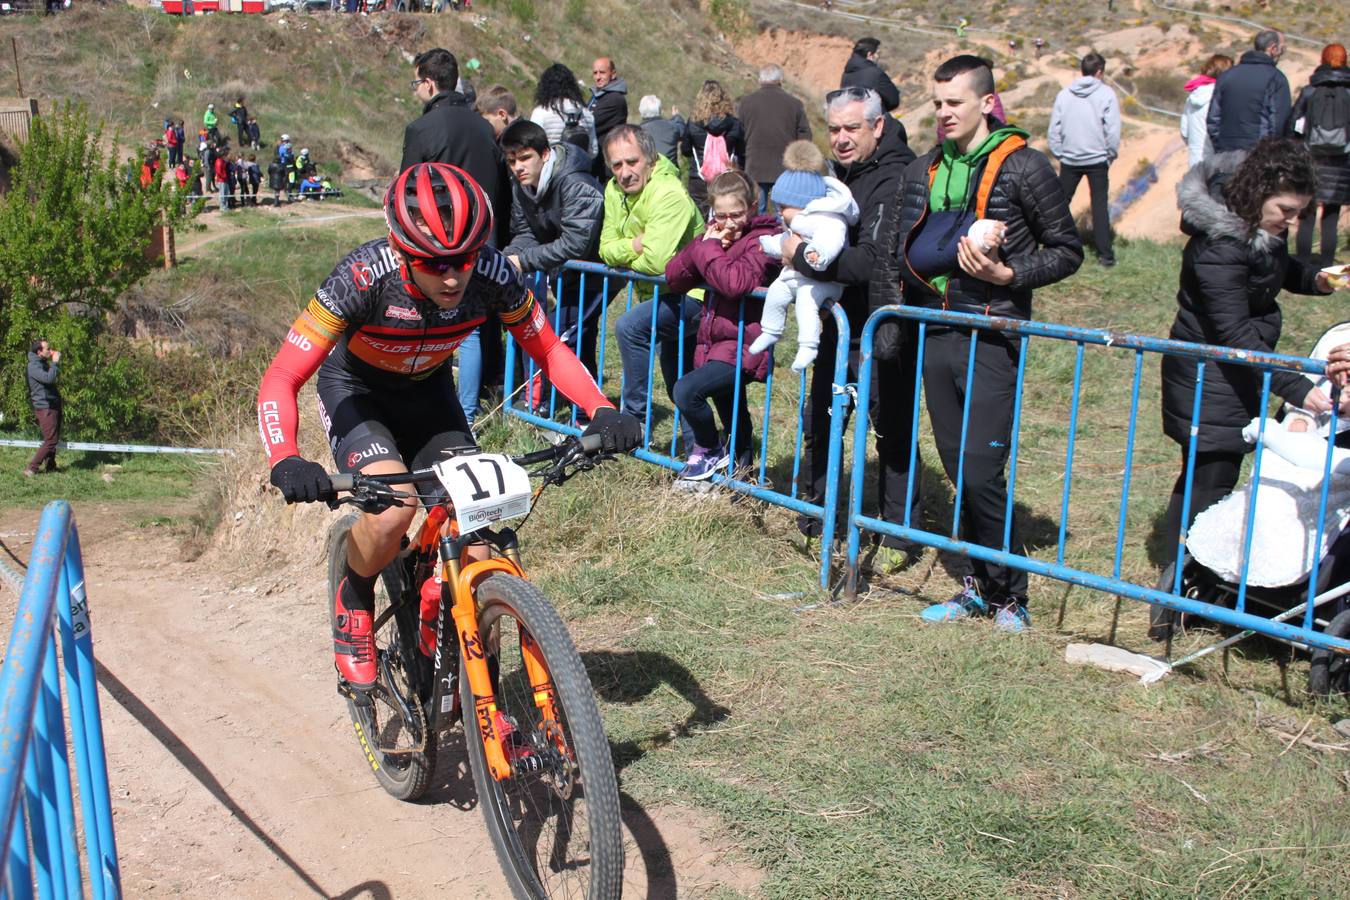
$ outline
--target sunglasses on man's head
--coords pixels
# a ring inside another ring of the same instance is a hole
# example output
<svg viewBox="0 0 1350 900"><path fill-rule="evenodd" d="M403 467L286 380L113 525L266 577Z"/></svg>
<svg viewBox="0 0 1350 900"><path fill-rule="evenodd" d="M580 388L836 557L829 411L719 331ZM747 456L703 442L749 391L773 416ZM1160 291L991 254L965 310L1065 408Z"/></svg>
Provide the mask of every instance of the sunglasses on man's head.
<svg viewBox="0 0 1350 900"><path fill-rule="evenodd" d="M444 275L452 271L466 271L472 268L478 256L478 251L455 256L433 259L413 258L409 261L413 268L424 273L436 275Z"/></svg>
<svg viewBox="0 0 1350 900"><path fill-rule="evenodd" d="M825 96L826 103L832 102L837 98L843 96L858 100L866 100L869 91L868 89L856 86L850 86L828 92Z"/></svg>

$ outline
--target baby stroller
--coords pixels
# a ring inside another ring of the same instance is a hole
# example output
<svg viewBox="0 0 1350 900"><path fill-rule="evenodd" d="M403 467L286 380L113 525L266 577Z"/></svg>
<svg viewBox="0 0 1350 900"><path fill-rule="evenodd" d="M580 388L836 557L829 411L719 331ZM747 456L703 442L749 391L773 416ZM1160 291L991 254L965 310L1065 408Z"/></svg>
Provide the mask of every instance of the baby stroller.
<svg viewBox="0 0 1350 900"><path fill-rule="evenodd" d="M1281 424L1267 419L1259 485L1245 484L1197 516L1188 534L1178 593L1182 596L1232 608L1236 606L1243 569L1247 569L1246 612L1301 624L1307 611L1310 576L1314 561L1318 559L1313 622L1318 631L1350 640L1350 415L1338 419L1321 545L1315 547L1330 418L1286 407ZM1317 648L1310 654L1309 692L1319 696L1350 692L1350 656ZM1187 626L1189 617L1161 607L1153 607L1149 635L1170 644L1174 632ZM1325 359L1331 348L1350 341L1350 323L1338 324L1323 334L1309 356ZM1257 493L1249 563L1243 559L1252 490ZM1243 632L1172 664L1172 668L1250 636ZM1171 593L1177 585L1175 561L1163 572L1156 589ZM1243 432L1254 444L1262 420L1256 419ZM1330 387L1323 379L1317 386L1330 396Z"/></svg>

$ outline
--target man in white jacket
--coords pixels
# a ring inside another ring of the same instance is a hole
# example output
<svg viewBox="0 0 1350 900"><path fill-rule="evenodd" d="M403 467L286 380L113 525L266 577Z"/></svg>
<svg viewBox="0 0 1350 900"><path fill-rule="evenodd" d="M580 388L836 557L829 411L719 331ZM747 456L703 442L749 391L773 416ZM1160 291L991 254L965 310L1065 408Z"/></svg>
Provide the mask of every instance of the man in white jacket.
<svg viewBox="0 0 1350 900"><path fill-rule="evenodd" d="M1118 155L1121 130L1120 106L1114 91L1102 81L1105 59L1093 50L1081 59L1082 76L1060 92L1055 101L1048 131L1050 152L1060 161L1060 178L1066 199L1071 202L1081 179L1086 176L1090 191L1094 239L1099 263L1105 267L1115 266L1109 219L1109 167Z"/></svg>

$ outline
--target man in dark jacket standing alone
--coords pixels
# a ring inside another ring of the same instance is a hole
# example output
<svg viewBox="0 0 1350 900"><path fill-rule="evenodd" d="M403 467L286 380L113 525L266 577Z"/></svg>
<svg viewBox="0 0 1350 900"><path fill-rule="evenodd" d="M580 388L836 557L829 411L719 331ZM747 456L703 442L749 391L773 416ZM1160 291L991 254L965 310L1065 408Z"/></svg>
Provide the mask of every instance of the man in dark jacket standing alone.
<svg viewBox="0 0 1350 900"><path fill-rule="evenodd" d="M741 120L746 136L746 173L760 188L759 213L766 213L768 197L774 183L783 171L782 156L787 145L795 140L812 138L812 132L801 101L784 90L782 86L784 75L781 66L773 64L761 68L759 75L759 89L738 100L737 116Z"/></svg>
<svg viewBox="0 0 1350 900"><path fill-rule="evenodd" d="M30 477L36 475L40 468L48 472L56 471L55 451L60 439L62 412L62 402L57 383L61 352L53 349L45 339L38 339L31 344L27 366L27 383L30 394L30 399L42 433L42 443L22 474Z"/></svg>
<svg viewBox="0 0 1350 900"><path fill-rule="evenodd" d="M864 37L855 42L852 53L844 68L840 84L841 88L856 87L873 90L879 95L885 112L890 112L900 105L900 92L888 75L882 70L877 61L880 41L873 37Z"/></svg>
<svg viewBox="0 0 1350 900"><path fill-rule="evenodd" d="M896 241L883 256L874 288L881 302L897 302L901 282L906 305L1030 320L1033 290L1069 277L1082 265L1082 248L1057 174L1045 155L1027 146L1028 133L991 117L995 82L983 59L967 55L948 60L935 71L934 98L947 140L906 168L893 224L882 230ZM966 383L972 342L970 331L929 326L924 347L923 386L936 447L948 477L955 483L962 471L960 503L961 539L994 550L1004 545L1007 490L1005 478L1017 386L1018 342L997 331L977 331L973 382ZM976 615L995 615L998 627L1015 633L1030 624L1026 608L1027 574L1021 570L972 558L973 575L950 601L928 607L921 615L926 621L945 622ZM966 234L977 217L1002 222L1001 244L985 250ZM1010 553L1022 552L1015 517L1008 542ZM982 217L976 212L987 183L988 189ZM969 395L968 433L962 416Z"/></svg>
<svg viewBox="0 0 1350 900"><path fill-rule="evenodd" d="M1276 67L1285 49L1284 39L1278 31L1261 31L1254 40L1254 49L1243 54L1237 65L1220 75L1214 88L1206 120L1208 133L1216 153L1248 148L1264 137L1279 136L1284 132L1291 109L1291 95L1287 77Z"/></svg>
<svg viewBox="0 0 1350 900"><path fill-rule="evenodd" d="M842 283L845 287L839 302L848 318L852 340L847 381L856 381L858 360L857 341L874 301L869 294L869 281L883 251L882 223L887 221L905 166L914 159L898 122L884 114L882 103L875 91L849 87L827 95L826 117L832 154L831 173L849 187L861 213L857 224L849 228L847 246L828 267L818 272L805 260L807 245L793 234L783 242L783 259L799 272L810 272L818 281ZM902 523L909 468L909 449L914 380L914 362L906 369L894 360L874 366L873 415L880 466L880 514L888 522ZM801 488L804 498L819 503L824 497L834 370L838 334L831 315L824 318L817 361L813 367L805 413ZM822 527L819 519L801 516L797 524L803 535L818 536ZM909 543L887 536L882 545L898 550L909 550Z"/></svg>

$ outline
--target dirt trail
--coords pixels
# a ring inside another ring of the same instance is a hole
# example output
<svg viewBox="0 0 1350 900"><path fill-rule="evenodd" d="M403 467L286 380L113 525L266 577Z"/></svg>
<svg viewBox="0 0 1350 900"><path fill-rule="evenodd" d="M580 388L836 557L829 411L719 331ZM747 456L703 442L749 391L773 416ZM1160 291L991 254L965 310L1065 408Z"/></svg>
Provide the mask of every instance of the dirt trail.
<svg viewBox="0 0 1350 900"><path fill-rule="evenodd" d="M273 593L197 563L182 563L173 538L160 528L134 526L166 511L162 505L152 508L88 505L75 509L84 550L118 845L126 895L213 898L343 897L396 898L505 898L510 896L491 849L457 735L445 750L429 799L415 805L395 801L376 786L359 753L343 703L335 691L322 585L316 581L287 594ZM682 808L644 809L625 798L628 897L696 896L720 886L753 892L758 874L729 866L713 824ZM0 510L0 542L23 560L29 558L38 510ZM12 622L16 597L0 585L0 621Z"/></svg>

